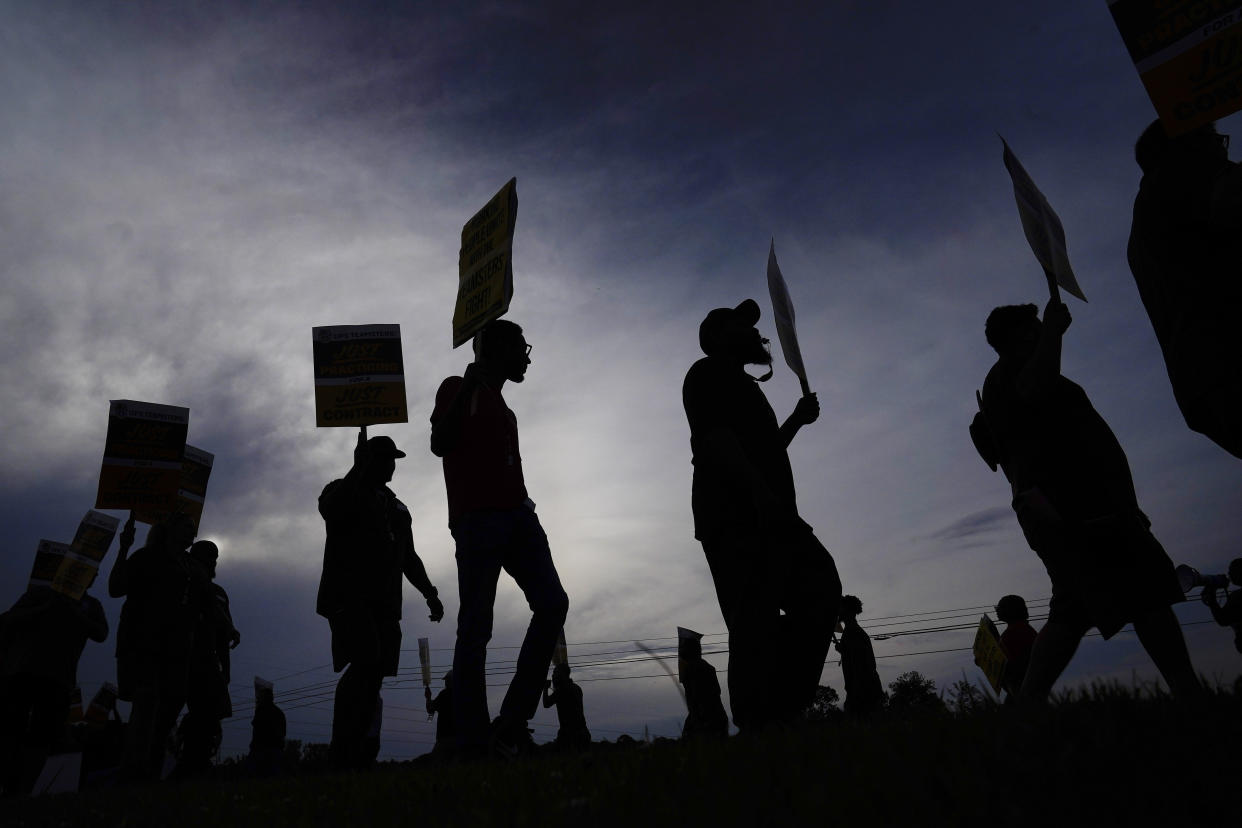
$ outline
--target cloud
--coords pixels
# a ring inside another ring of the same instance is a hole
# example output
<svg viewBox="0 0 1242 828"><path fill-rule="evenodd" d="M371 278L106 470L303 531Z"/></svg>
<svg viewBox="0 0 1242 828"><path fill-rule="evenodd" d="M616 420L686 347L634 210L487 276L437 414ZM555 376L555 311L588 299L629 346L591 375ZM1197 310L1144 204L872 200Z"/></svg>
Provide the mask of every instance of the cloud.
<svg viewBox="0 0 1242 828"><path fill-rule="evenodd" d="M926 539L939 543L956 543L963 542L967 545L977 545L985 542L1000 525L1007 525L1013 520L1012 509L1005 507L995 507L973 512L926 536Z"/></svg>

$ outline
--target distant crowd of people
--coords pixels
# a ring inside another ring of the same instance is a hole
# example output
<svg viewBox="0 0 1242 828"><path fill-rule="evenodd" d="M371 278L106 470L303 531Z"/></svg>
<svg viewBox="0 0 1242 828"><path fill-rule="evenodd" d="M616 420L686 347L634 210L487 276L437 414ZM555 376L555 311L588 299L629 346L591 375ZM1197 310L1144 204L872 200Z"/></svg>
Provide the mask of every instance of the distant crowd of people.
<svg viewBox="0 0 1242 828"><path fill-rule="evenodd" d="M1125 452L1082 388L1061 374L1061 353L1072 316L1054 294L1040 315L1034 304L997 307L988 316L983 335L999 357L985 378L971 435L984 460L1004 473L1018 525L1047 570L1053 591L1047 621L1036 632L1022 597L1007 594L996 606L1008 665L1002 683L1009 698L1044 701L1091 627L1108 639L1129 623L1175 696L1189 699L1202 692L1172 605L1184 598L1171 561L1139 507ZM782 422L761 389L773 362L754 299L708 311L697 332L703 356L688 369L682 389L693 461L692 513L728 634L728 689L732 723L743 732L796 725L812 703L831 645L841 654L848 716L870 717L884 704L871 640L858 622L863 602L844 592L834 559L799 513L789 450L796 436L821 416L817 396L807 391ZM438 696L426 689L426 712L438 717L434 757L465 761L526 756L535 749L528 724L540 704L558 709L557 750L579 750L591 743L581 691L564 660L547 676L570 606L523 474L517 419L501 391L525 380L532 349L519 325L499 318L474 337L472 363L440 384L431 416L430 451L441 458L459 581L453 665ZM1171 139L1157 121L1140 137L1135 154L1142 171L1128 251L1131 269L1163 354L1176 399L1189 427L1242 459L1242 326L1242 168L1228 160L1228 140L1211 125ZM231 714L229 653L240 641L224 589L214 581L218 550L185 515L174 514L152 527L144 547L131 554L135 521L126 523L108 583L109 595L125 598L116 639L118 697L132 704L119 769L120 782L158 779L180 712L178 774L202 773L220 744L220 721ZM333 669L340 673L333 704L330 759L337 768L366 768L378 752L383 680L398 673L403 577L424 597L432 623L447 612L414 546L410 512L389 487L402 452L389 436L360 437L348 473L324 487L318 503L327 533L316 611L329 622ZM0 619L0 678L5 794L27 793L63 721L85 640L104 641L109 629L98 601L87 594L78 602L40 586L29 591ZM513 675L494 720L488 710L484 669L500 572L514 578L532 612ZM686 738L723 738L730 732L716 671L703 657L698 634L687 634L679 648L679 675L687 706ZM269 686L258 690L251 753L259 772L275 772L286 727ZM1213 586L1202 593L1216 621L1242 630L1242 599L1233 591L1221 607ZM1228 568L1232 584L1242 585L1241 558Z"/></svg>

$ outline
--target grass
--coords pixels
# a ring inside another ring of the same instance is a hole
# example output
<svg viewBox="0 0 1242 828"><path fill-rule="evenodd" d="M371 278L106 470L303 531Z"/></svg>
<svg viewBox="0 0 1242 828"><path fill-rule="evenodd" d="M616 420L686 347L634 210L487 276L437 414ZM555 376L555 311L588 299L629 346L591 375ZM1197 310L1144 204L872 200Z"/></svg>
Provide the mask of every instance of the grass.
<svg viewBox="0 0 1242 828"><path fill-rule="evenodd" d="M883 716L869 723L837 722L707 744L660 743L630 748L606 746L579 756L540 756L521 763L436 766L410 763L383 765L369 773L310 773L268 780L208 780L121 791L99 791L6 803L0 806L0 823L7 825L223 826L526 825L948 825L1217 824L1233 810L1242 741L1242 700L1228 692L1213 692L1194 706L1112 685L1101 685L1028 712L988 704L969 713L925 712Z"/></svg>

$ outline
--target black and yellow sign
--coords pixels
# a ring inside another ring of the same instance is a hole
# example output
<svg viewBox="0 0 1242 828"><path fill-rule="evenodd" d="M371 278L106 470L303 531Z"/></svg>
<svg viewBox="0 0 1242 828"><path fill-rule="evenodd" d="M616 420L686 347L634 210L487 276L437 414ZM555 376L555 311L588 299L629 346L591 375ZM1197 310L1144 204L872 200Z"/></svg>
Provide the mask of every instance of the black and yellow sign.
<svg viewBox="0 0 1242 828"><path fill-rule="evenodd" d="M384 423L403 423L408 421L399 325L365 325L361 326L326 326L313 328L316 411L317 427L349 426L353 427Z"/></svg>
<svg viewBox="0 0 1242 828"><path fill-rule="evenodd" d="M516 192L516 178L513 178L479 211L463 226L459 256L459 284L453 320L453 348L457 347L470 339L489 322L501 316L508 310L513 291L512 246L518 203Z"/></svg>
<svg viewBox="0 0 1242 828"><path fill-rule="evenodd" d="M1110 10L1143 83L1168 133L1173 137L1242 109L1242 0L1110 0Z"/></svg>
<svg viewBox="0 0 1242 828"><path fill-rule="evenodd" d="M186 443L181 465L181 480L173 508L177 512L187 515L193 520L196 531L200 523L204 507L206 490L214 461L214 455ZM154 524L162 517L161 513L149 510L135 510L135 520Z"/></svg>
<svg viewBox="0 0 1242 828"><path fill-rule="evenodd" d="M41 539L38 544L29 582L29 586L50 586L70 548L65 544Z"/></svg>
<svg viewBox="0 0 1242 828"><path fill-rule="evenodd" d="M980 620L973 646L974 661L983 671L994 691L1000 692L1007 664L1007 658L1002 648L995 625L986 614Z"/></svg>
<svg viewBox="0 0 1242 828"><path fill-rule="evenodd" d="M71 545L72 551L97 562L102 561L111 544L120 523L115 517L90 509L80 523Z"/></svg>
<svg viewBox="0 0 1242 828"><path fill-rule="evenodd" d="M161 512L173 509L181 482L182 466L189 415L187 408L126 400L111 401L104 455L95 507L105 509L128 509L146 512Z"/></svg>

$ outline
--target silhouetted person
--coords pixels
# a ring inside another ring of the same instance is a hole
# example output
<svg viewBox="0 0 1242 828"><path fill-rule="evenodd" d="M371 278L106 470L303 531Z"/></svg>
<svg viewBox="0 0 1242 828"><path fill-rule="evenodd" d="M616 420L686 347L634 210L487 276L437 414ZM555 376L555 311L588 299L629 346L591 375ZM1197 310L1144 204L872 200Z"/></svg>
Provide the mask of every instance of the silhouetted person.
<svg viewBox="0 0 1242 828"><path fill-rule="evenodd" d="M278 774L282 770L287 729L286 716L274 702L274 689L269 686L256 686L256 703L252 720L252 737L249 747L249 762L254 775L262 777Z"/></svg>
<svg viewBox="0 0 1242 828"><path fill-rule="evenodd" d="M1060 375L1062 337L1072 321L1067 306L1051 299L1041 324L1035 305L1007 306L993 310L986 323L986 339L1000 356L984 382L982 409L1013 493L1013 507L1028 542L1044 563L1053 586L1048 620L1035 641L1021 695L1042 701L1071 659L1083 635L1094 625L1106 640L1131 621L1140 640L1175 695L1192 695L1200 690L1181 631L1170 605L1183 599L1170 559L1149 529L1149 522L1139 509L1127 459L1111 430L1093 407L1082 388Z"/></svg>
<svg viewBox="0 0 1242 828"><path fill-rule="evenodd" d="M759 306L749 298L736 307L711 310L699 327L699 342L706 356L690 367L683 384L683 401L690 428L694 468L692 502L696 537L703 545L729 635L729 685L734 724L743 730L777 721L794 721L812 703L835 624L842 589L833 559L798 513L788 447L800 428L818 419L819 405L814 393L802 398L784 424L779 424L764 394L743 368L748 364L771 366L772 358L755 326L760 316Z"/></svg>
<svg viewBox="0 0 1242 828"><path fill-rule="evenodd" d="M1016 697L1024 681L1033 645L1037 637L1037 632L1029 622L1029 612L1024 600L1021 596L1011 594L1001 598L994 609L999 620L1006 624L1006 629L1000 636L1000 645L1006 657L1006 666L1001 685L1010 698Z"/></svg>
<svg viewBox="0 0 1242 828"><path fill-rule="evenodd" d="M840 605L840 616L843 623L843 631L836 650L841 654L841 664L846 695L843 711L852 716L869 716L882 708L884 700L883 687L878 673L871 639L857 622L857 616L862 612L862 603L856 596L847 595L842 597Z"/></svg>
<svg viewBox="0 0 1242 828"><path fill-rule="evenodd" d="M185 702L195 628L202 613L210 606L211 598L208 579L185 551L196 535L193 519L177 513L151 527L144 547L127 556L134 537L132 514L121 534L119 552L109 578L109 595L124 598L117 636L117 681L119 698L132 702L121 773L122 781L158 780L162 769L168 737Z"/></svg>
<svg viewBox="0 0 1242 828"><path fill-rule="evenodd" d="M443 459L450 528L456 543L460 604L453 667L455 690L456 731L461 757L481 757L489 744L488 714L484 676L486 646L492 634L494 601L500 570L507 572L521 589L533 613L514 673L489 737L495 755L510 758L534 748L526 724L537 710L549 663L567 613L568 600L552 560L546 536L525 487L519 449L517 421L501 394L505 382L521 383L530 364L530 349L518 324L497 319L475 337L475 358L460 377L448 377L439 387L432 417L431 451Z"/></svg>
<svg viewBox="0 0 1242 828"><path fill-rule="evenodd" d="M437 758L447 758L454 755L456 745L453 682L453 673L450 669L444 676L444 688L433 699L429 687L424 688L425 694L426 710L429 716L436 716L436 742L432 753Z"/></svg>
<svg viewBox="0 0 1242 828"><path fill-rule="evenodd" d="M683 725L682 739L690 739L700 737L725 738L728 734L728 718L721 699L721 690L715 668L702 657L700 638L683 638L679 643L679 677L684 689L687 708L687 717Z"/></svg>
<svg viewBox="0 0 1242 828"><path fill-rule="evenodd" d="M1235 634L1235 648L1242 654L1242 590L1235 590L1227 594L1225 606L1221 607L1216 593L1217 587L1205 586L1200 596L1202 601L1209 609L1214 619L1219 625L1232 627ZM1228 577L1235 587L1242 587L1242 558L1232 560L1228 569Z"/></svg>
<svg viewBox="0 0 1242 828"><path fill-rule="evenodd" d="M183 776L205 772L218 749L222 736L220 721L232 715L232 703L228 688L231 678L230 650L240 644L240 635L232 621L227 593L215 580L219 552L215 543L201 539L191 546L189 555L209 581L210 602L201 612L195 628L187 692L187 712L179 728L182 738L177 773Z"/></svg>
<svg viewBox="0 0 1242 828"><path fill-rule="evenodd" d="M1135 204L1127 255L1138 290L1162 350L1177 403L1190 429L1205 435L1238 458L1242 456L1242 327L1238 325L1242 312L1242 165L1228 161L1228 139L1209 124L1170 140L1158 119L1149 126L1136 143L1135 154L1143 175Z"/></svg>
<svg viewBox="0 0 1242 828"><path fill-rule="evenodd" d="M336 687L330 753L333 764L339 768L360 768L369 765L366 737L372 721L383 678L397 674L401 641L402 575L425 597L432 621L440 621L444 609L413 544L411 514L386 484L393 478L396 459L406 457L388 436L377 436L358 444L350 472L326 485L319 499L319 510L325 521L327 535L316 612L329 620L331 630L333 670L344 671Z"/></svg>
<svg viewBox="0 0 1242 828"><path fill-rule="evenodd" d="M560 663L553 670L552 678L545 687L542 698L544 709L555 705L558 715L559 727L554 746L561 750L579 750L589 747L591 743L591 735L586 725L582 690L570 677L571 669L567 663Z"/></svg>
<svg viewBox="0 0 1242 828"><path fill-rule="evenodd" d="M30 794L52 747L64 736L71 695L77 684L75 672L87 638L102 643L107 637L108 625L99 601L87 593L77 601L44 585L29 588L0 620L0 784L6 797Z"/></svg>
<svg viewBox="0 0 1242 828"><path fill-rule="evenodd" d="M363 746L360 763L360 767L370 767L376 763L381 744L381 737L383 721L383 700L382 695L377 695L372 712L372 718L363 740Z"/></svg>

